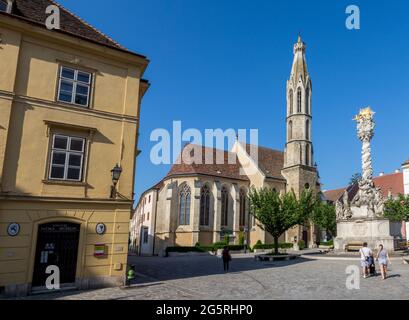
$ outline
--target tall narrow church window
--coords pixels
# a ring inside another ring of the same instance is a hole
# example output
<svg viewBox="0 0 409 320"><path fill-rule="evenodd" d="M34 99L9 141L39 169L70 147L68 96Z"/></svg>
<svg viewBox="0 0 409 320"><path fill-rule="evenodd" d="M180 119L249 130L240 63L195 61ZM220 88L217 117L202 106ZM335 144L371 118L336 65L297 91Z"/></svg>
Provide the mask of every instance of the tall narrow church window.
<svg viewBox="0 0 409 320"><path fill-rule="evenodd" d="M302 97L301 88L298 88L297 95L297 112L300 113L302 112L302 107L301 109L302 103Z"/></svg>
<svg viewBox="0 0 409 320"><path fill-rule="evenodd" d="M306 129L305 137L306 135L306 140L309 140L310 138L310 122L307 118L306 122L305 131Z"/></svg>
<svg viewBox="0 0 409 320"><path fill-rule="evenodd" d="M289 115L292 115L293 113L293 91L291 88L289 95Z"/></svg>
<svg viewBox="0 0 409 320"><path fill-rule="evenodd" d="M306 113L309 114L310 114L310 92L308 87L306 90L306 104L305 102L306 108Z"/></svg>
<svg viewBox="0 0 409 320"><path fill-rule="evenodd" d="M228 192L226 187L222 187L221 194L221 225L223 226L227 226L228 224Z"/></svg>
<svg viewBox="0 0 409 320"><path fill-rule="evenodd" d="M200 207L200 225L204 226L208 226L209 225L210 207L210 192L209 188L206 184L201 190Z"/></svg>
<svg viewBox="0 0 409 320"><path fill-rule="evenodd" d="M239 220L240 226L245 226L245 221L246 201L246 193L244 189L241 189L240 192L240 199L239 197L240 205L240 215Z"/></svg>
<svg viewBox="0 0 409 320"><path fill-rule="evenodd" d="M179 193L179 225L189 225L190 223L190 210L191 196L191 192L190 187L186 184L184 184L181 189Z"/></svg>
<svg viewBox="0 0 409 320"><path fill-rule="evenodd" d="M292 126L292 121L290 120L288 124L288 140L292 140L292 128L293 124Z"/></svg>
<svg viewBox="0 0 409 320"><path fill-rule="evenodd" d="M305 150L306 154L305 156L306 158L306 165L309 166L310 166L310 147L308 143L306 146L306 152Z"/></svg>

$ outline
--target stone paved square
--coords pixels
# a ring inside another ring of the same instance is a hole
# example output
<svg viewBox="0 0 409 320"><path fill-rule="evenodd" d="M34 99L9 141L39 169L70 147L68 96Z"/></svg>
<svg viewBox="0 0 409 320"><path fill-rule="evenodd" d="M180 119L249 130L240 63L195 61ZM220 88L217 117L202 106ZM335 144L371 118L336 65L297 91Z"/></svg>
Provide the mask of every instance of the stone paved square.
<svg viewBox="0 0 409 320"><path fill-rule="evenodd" d="M291 299L317 299L321 300L336 299L358 300L363 299L409 299L409 265L404 265L400 259L393 259L388 279L384 281L378 276L360 280L360 290L347 290L346 285L346 266L351 265L359 265L359 259L341 259L334 260L326 258L319 259L301 258L292 261L270 262L257 262L252 254L233 255L230 273L224 273L220 257L210 256L150 257L141 257L129 256L129 263L136 264L137 278L130 288L109 288L86 291L70 291L54 294L47 294L31 296L26 299L40 299L97 300L101 299L124 300L145 300L168 299L172 300L187 299L215 299L219 300L236 299L255 299L268 300Z"/></svg>

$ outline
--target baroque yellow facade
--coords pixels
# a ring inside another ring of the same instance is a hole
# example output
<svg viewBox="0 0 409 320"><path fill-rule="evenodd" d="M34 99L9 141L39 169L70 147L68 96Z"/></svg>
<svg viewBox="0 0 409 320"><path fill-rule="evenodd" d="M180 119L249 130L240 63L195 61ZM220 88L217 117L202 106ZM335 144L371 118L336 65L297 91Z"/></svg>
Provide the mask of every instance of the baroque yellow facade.
<svg viewBox="0 0 409 320"><path fill-rule="evenodd" d="M24 294L44 287L46 265L55 264L61 269L61 284L80 288L121 284L126 271L130 214L132 205L139 124L140 101L150 84L141 78L149 62L145 57L127 50L61 7L61 30L47 30L41 16L31 14L27 1L12 1L11 5L20 6L16 12L0 12L0 247L0 289L10 294ZM111 171L117 164L123 170L113 195L111 193L112 180ZM42 1L46 6L49 1Z"/></svg>

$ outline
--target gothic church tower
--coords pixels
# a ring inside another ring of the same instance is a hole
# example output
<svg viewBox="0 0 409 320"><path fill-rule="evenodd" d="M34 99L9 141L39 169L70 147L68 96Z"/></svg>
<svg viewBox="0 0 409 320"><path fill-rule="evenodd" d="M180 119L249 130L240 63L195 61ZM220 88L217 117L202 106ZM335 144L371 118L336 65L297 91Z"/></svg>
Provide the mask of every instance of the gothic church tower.
<svg viewBox="0 0 409 320"><path fill-rule="evenodd" d="M303 190L311 188L316 192L319 192L319 187L316 167L314 166L312 136L311 132L312 124L312 107L311 103L312 91L312 83L308 71L305 55L306 45L302 41L300 36L294 47L294 58L290 77L287 83L286 93L287 95L287 108L286 125L287 131L286 144L284 152L284 167L281 172L287 182L287 192L293 189L298 198ZM301 227L291 233L291 237L297 236L298 240L303 239L310 245L314 240L312 236L312 230L303 230Z"/></svg>
<svg viewBox="0 0 409 320"><path fill-rule="evenodd" d="M286 120L287 134L284 161L284 167L282 171L283 176L287 179L287 191L293 189L298 196L302 192L304 188L315 188L317 181L317 172L313 160L313 150L311 130L312 124L312 110L311 105L312 87L312 83L308 72L305 55L306 47L299 36L297 43L294 46L294 59L289 80L287 82L287 115Z"/></svg>

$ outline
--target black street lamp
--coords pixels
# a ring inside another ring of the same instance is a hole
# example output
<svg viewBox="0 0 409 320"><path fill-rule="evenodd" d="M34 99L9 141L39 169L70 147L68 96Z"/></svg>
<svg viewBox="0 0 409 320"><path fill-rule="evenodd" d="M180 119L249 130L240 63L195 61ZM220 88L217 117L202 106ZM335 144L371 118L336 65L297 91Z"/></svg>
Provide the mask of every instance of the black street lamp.
<svg viewBox="0 0 409 320"><path fill-rule="evenodd" d="M122 171L122 169L117 163L116 166L111 170L112 180L113 185L111 187L111 198L116 198L117 190L116 191L116 186L120 178Z"/></svg>

